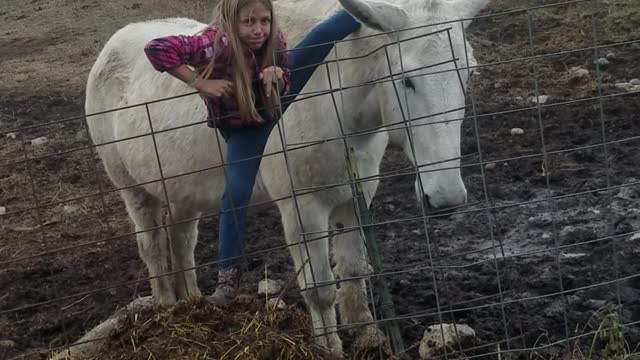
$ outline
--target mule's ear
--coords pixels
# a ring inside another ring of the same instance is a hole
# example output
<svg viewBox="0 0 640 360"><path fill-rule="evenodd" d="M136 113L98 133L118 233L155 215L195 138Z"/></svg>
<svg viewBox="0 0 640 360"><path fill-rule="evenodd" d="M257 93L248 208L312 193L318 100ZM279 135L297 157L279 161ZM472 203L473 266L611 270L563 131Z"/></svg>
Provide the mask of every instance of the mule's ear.
<svg viewBox="0 0 640 360"><path fill-rule="evenodd" d="M472 18L476 16L480 11L486 7L490 0L458 0L457 8L461 17L468 18Z"/></svg>
<svg viewBox="0 0 640 360"><path fill-rule="evenodd" d="M339 0L340 3L348 13L352 15L357 20L366 26L384 32L404 29L408 22L408 14L402 9L392 4L379 1L369 0Z"/></svg>

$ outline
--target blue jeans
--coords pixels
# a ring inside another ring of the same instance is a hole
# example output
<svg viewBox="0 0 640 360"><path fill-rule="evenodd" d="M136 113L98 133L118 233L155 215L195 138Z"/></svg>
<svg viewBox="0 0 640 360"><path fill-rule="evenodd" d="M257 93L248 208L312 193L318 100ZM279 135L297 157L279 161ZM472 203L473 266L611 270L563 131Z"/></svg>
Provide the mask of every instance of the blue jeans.
<svg viewBox="0 0 640 360"><path fill-rule="evenodd" d="M232 129L225 129L223 134L227 145L227 155L225 168L226 174L226 183L222 199L222 211L220 216L219 237L219 252L218 259L222 268L236 265L243 252L243 244L246 231L246 219L247 207L250 199L261 160L267 140L276 123L272 122L259 127ZM361 25L344 10L340 10L338 13L314 27L298 45L289 51L289 68L292 69L290 84L290 97L285 98L282 103L283 111L289 106L305 85L317 67L318 63L322 62L331 50L335 41L341 40L358 29ZM304 69L294 70L309 65L315 65Z"/></svg>

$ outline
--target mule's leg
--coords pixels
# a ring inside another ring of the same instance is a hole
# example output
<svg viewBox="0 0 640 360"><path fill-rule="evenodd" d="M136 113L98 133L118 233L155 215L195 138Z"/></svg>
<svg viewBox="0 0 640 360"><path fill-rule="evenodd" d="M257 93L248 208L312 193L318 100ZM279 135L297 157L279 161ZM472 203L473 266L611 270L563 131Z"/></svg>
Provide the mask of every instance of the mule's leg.
<svg viewBox="0 0 640 360"><path fill-rule="evenodd" d="M165 229L161 228L153 230L146 230L162 225L162 220L161 203L155 198L148 194L145 190L138 188L129 188L121 191L121 195L125 203L128 212L135 225L139 253L142 259L146 264L151 281L151 285L154 302L158 305L173 305L176 301L176 296L170 276L166 276L156 277L170 272L168 261L169 252L167 239Z"/></svg>
<svg viewBox="0 0 640 360"><path fill-rule="evenodd" d="M303 242L302 232L299 219L292 201L279 203L285 235L294 262L295 270L299 272L297 279L310 312L318 345L326 348L335 357L342 357L342 343L336 331L337 322L335 309L336 287L333 282L334 278L329 259L328 242L327 236L329 210L309 201L301 201L300 205L303 228L304 232L320 232L319 234L305 235L307 242ZM319 237L325 237L320 240L313 240Z"/></svg>
<svg viewBox="0 0 640 360"><path fill-rule="evenodd" d="M175 223L169 227L169 231L172 266L172 271L176 272L173 277L176 295L178 300L185 299L189 297L201 295L197 283L197 277L195 268L195 263L194 252L197 241L198 229L197 231L198 220L185 222L186 220L196 218L200 216L200 212L178 208L174 206L172 209L172 218Z"/></svg>
<svg viewBox="0 0 640 360"><path fill-rule="evenodd" d="M338 291L338 302L340 311L341 323L346 324L371 323L367 325L359 326L355 329L356 337L356 346L363 348L377 347L383 343L385 339L382 333L373 322L373 318L368 306L368 295L365 281L362 277L367 275L369 271L365 243L359 231L351 231L341 232L340 228L351 228L357 226L357 222L354 211L352 202L347 202L334 210L331 217L332 225L336 227L333 238L336 266L336 276L341 279L358 278L353 280L340 282L340 287Z"/></svg>

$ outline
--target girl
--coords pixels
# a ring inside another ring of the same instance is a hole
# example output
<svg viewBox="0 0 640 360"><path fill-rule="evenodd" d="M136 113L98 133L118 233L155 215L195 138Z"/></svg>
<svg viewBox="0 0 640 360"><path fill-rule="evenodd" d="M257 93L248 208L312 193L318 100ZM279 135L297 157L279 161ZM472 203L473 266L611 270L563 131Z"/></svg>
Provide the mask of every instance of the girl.
<svg viewBox="0 0 640 360"><path fill-rule="evenodd" d="M341 40L359 28L360 24L343 10L313 28L288 56L282 50L287 49L284 37L278 28L271 0L221 0L216 9L213 21L205 30L193 36L169 36L150 41L145 47L145 52L153 67L160 72L165 71L199 91L208 108L208 125L219 130L227 144L226 170L226 183L222 198L219 232L219 260L218 283L212 299L218 305L227 304L236 297L240 278L239 259L242 253L245 232L246 209L250 199L263 152L270 133L279 117L279 109L285 110L304 86L319 63L328 55L334 41ZM317 64L297 71L290 76L289 68L293 69ZM279 97L286 95L287 100L279 105ZM279 51L274 63L273 51Z"/></svg>

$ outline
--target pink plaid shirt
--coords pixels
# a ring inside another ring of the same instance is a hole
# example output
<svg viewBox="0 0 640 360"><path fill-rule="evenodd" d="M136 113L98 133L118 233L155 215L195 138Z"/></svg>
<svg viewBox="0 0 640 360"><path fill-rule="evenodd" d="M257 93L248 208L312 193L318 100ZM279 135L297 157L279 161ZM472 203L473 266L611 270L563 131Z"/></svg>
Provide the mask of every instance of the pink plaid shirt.
<svg viewBox="0 0 640 360"><path fill-rule="evenodd" d="M196 67L206 66L214 55L214 43L216 36L216 28L209 27L202 32L192 36L186 35L168 36L152 40L145 45L144 50L148 59L156 70L163 72L184 64ZM240 118L238 102L234 96L217 99L203 96L208 110L208 122L210 127L231 128L257 126L262 125L266 121L275 121L276 117L263 110L262 98L263 86L258 77L263 57L274 55L257 52L247 52L247 66L256 96L256 106L261 118L245 121ZM232 61L233 55L232 47L228 45L228 36L224 33L216 46L216 57L214 61L214 68L209 79L221 79L233 81ZM283 69L283 78L285 85L281 92L281 96L289 92L290 74L288 69L286 52L279 52L276 56L276 65ZM279 46L278 50L286 50L287 46L283 33L278 31Z"/></svg>

